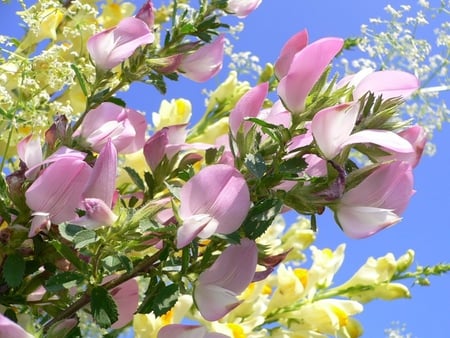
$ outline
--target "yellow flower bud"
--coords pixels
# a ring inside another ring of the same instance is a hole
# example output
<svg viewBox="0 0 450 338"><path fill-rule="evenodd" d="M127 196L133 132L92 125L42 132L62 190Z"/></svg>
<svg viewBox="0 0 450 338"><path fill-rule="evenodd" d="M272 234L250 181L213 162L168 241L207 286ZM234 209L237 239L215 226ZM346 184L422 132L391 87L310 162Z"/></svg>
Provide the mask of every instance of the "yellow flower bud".
<svg viewBox="0 0 450 338"><path fill-rule="evenodd" d="M237 77L237 73L235 71L231 71L227 79L222 83L219 86L216 90L212 92L209 98L207 106L207 110L208 112L212 111L214 107L218 104L223 106L222 111L228 111L232 109L236 103L250 88L249 82L242 82L238 81Z"/></svg>
<svg viewBox="0 0 450 338"><path fill-rule="evenodd" d="M228 133L229 129L228 117L225 117L212 124L207 126L203 133L194 137L188 140L189 142L194 143L198 142L202 143L215 144L217 138Z"/></svg>
<svg viewBox="0 0 450 338"><path fill-rule="evenodd" d="M415 252L411 249L409 249L405 254L398 258L397 263L397 272L402 272L406 270L410 267L414 260Z"/></svg>

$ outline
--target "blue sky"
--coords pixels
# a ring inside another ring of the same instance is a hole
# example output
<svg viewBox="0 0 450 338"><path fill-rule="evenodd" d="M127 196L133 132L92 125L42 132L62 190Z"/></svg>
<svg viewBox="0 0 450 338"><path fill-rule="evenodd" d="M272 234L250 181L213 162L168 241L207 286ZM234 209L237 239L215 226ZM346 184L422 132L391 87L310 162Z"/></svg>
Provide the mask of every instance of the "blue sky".
<svg viewBox="0 0 450 338"><path fill-rule="evenodd" d="M361 240L351 240L340 231L328 213L318 218L319 230L316 246L335 248L341 243L347 243L346 260L337 277L338 281L346 280L370 256L378 257L390 252L398 256L411 247L416 253L416 265L431 265L441 262L450 262L450 223L446 212L450 206L450 180L447 178L450 166L450 126L444 125L443 130L436 133L433 141L437 146L438 152L432 157L425 157L415 170L415 187L417 191L404 215L404 220L395 226L367 239ZM335 36L346 37L359 35L360 24L368 22L369 18L385 15L384 6L389 3L396 7L404 2L399 1L319 0L311 1L289 0L263 0L262 6L244 21L246 28L235 43L236 50L251 51L261 59L261 63L274 62L282 46L290 36L302 29L307 28L312 41L325 36ZM431 287L411 287L413 299L389 302L377 301L366 305L364 313L357 317L362 323L365 329L365 337L384 337L384 329L391 327L394 320L406 325L406 332L411 332L413 337L432 338L448 337L450 330L450 275L431 278ZM157 110L162 97L149 87L138 87L132 96L126 98L129 106L145 111L148 115ZM166 99L182 97L192 99L194 112L198 114L203 111L203 98L200 93L205 84L196 85L186 81L182 81L167 92ZM13 31L18 32L15 17L6 13L11 13L10 5L0 4L1 19L0 26L0 34Z"/></svg>

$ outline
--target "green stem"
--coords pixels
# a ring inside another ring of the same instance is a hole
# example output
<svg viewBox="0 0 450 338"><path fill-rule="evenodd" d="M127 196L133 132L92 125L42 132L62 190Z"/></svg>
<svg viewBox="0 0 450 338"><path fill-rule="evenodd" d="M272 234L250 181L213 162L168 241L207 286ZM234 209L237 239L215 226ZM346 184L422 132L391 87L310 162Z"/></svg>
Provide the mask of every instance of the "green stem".
<svg viewBox="0 0 450 338"><path fill-rule="evenodd" d="M125 282L141 274L146 272L151 269L154 268L154 264L158 261L159 257L164 249L163 248L151 256L148 256L145 258L133 268L133 270L128 273L123 274L117 278L106 283L102 286L108 290L112 289ZM43 326L43 332L48 331L50 327L59 321L63 320L63 319L72 317L74 314L85 306L91 301L91 297L89 293L84 293L78 300L60 313L60 314L49 321Z"/></svg>

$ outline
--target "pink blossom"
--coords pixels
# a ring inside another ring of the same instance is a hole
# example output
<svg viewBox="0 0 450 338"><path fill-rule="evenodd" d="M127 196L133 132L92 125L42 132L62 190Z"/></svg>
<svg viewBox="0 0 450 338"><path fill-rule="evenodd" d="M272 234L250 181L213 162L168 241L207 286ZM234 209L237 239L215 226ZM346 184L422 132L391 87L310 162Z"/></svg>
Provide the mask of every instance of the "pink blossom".
<svg viewBox="0 0 450 338"><path fill-rule="evenodd" d="M244 122L245 118L252 117L257 117L260 112L265 99L268 93L269 84L265 82L256 86L243 95L236 104L233 110L231 111L229 121L230 125L230 129L233 135L236 136L239 129L242 124L244 124L244 131L248 131L253 123L249 122Z"/></svg>
<svg viewBox="0 0 450 338"><path fill-rule="evenodd" d="M33 338L33 335L32 335L27 332L20 326L6 317L2 314L0 314L0 338Z"/></svg>
<svg viewBox="0 0 450 338"><path fill-rule="evenodd" d="M370 236L383 229L395 224L401 220L401 215L406 208L412 195L414 194L413 185L413 177L411 164L401 161L395 161L381 164L378 168L359 184L355 187L345 192L336 208L335 215L340 226L347 235L353 238L361 238Z"/></svg>
<svg viewBox="0 0 450 338"><path fill-rule="evenodd" d="M235 14L238 18L244 18L247 16L252 12L261 4L262 0L228 0L228 5L226 10L231 13Z"/></svg>
<svg viewBox="0 0 450 338"><path fill-rule="evenodd" d="M82 199L81 195L86 186L92 170L87 163L79 159L69 158L62 158L49 165L32 184L27 190L25 194L27 204L35 216L33 219L30 231L30 237L34 236L40 231L42 226L48 227L50 223L58 224L76 218L75 210L79 207Z"/></svg>
<svg viewBox="0 0 450 338"><path fill-rule="evenodd" d="M181 188L180 197L181 204L179 214L183 222L181 226L178 230L177 239L177 247L181 248L187 245L197 236L203 238L207 238L216 233L225 234L229 234L235 231L240 227L246 216L250 207L250 196L248 187L244 178L240 172L233 167L223 164L207 166L194 176Z"/></svg>
<svg viewBox="0 0 450 338"><path fill-rule="evenodd" d="M283 78L287 74L290 67L293 59L295 55L308 45L308 33L306 29L299 32L290 38L285 44L282 48L279 56L274 65L275 76L279 79Z"/></svg>
<svg viewBox="0 0 450 338"><path fill-rule="evenodd" d="M385 130L363 130L352 134L358 116L359 108L358 104L347 103L323 109L314 115L311 125L311 131L318 146L326 159L332 159L340 153L343 148L349 145L357 143L369 143L376 144L390 150L402 153L410 153L413 151L412 146L408 141L393 132Z"/></svg>
<svg viewBox="0 0 450 338"><path fill-rule="evenodd" d="M221 70L223 61L224 47L225 39L222 34L211 43L204 45L194 52L183 56L179 65L178 68L182 75L196 82L205 82L217 74Z"/></svg>
<svg viewBox="0 0 450 338"><path fill-rule="evenodd" d="M258 251L255 242L248 239L242 239L240 245L231 245L223 251L211 267L201 273L198 279L198 283L195 288L193 296L196 304L200 312L205 319L211 321L218 320L236 307L241 303L236 297L243 292L253 279L256 268L258 256Z"/></svg>
<svg viewBox="0 0 450 338"><path fill-rule="evenodd" d="M150 29L144 21L138 18L130 17L122 20L117 26L101 32L92 36L87 43L87 48L97 67L106 70L111 69L118 65L131 56L135 51L139 47L153 42L154 36Z"/></svg>
<svg viewBox="0 0 450 338"><path fill-rule="evenodd" d="M197 325L175 324L164 325L158 332L157 338L228 338L230 337L220 333L212 333L208 332L206 328L202 326Z"/></svg>
<svg viewBox="0 0 450 338"><path fill-rule="evenodd" d="M294 113L299 113L304 110L306 97L332 60L339 52L343 45L343 39L330 37L321 39L316 41L297 52L292 59L292 62L286 75L280 80L277 91L279 96L288 110Z"/></svg>
<svg viewBox="0 0 450 338"><path fill-rule="evenodd" d="M91 146L94 151L99 152L110 138L119 153L131 153L142 149L145 141L145 136L147 125L144 115L132 109L122 107L110 102L104 102L96 108L89 111L85 117L81 126L74 135L85 139Z"/></svg>
<svg viewBox="0 0 450 338"><path fill-rule="evenodd" d="M30 168L43 162L43 157L42 150L41 146L40 137L32 134L30 134L19 142L17 145L17 150L19 158L26 164L27 168Z"/></svg>

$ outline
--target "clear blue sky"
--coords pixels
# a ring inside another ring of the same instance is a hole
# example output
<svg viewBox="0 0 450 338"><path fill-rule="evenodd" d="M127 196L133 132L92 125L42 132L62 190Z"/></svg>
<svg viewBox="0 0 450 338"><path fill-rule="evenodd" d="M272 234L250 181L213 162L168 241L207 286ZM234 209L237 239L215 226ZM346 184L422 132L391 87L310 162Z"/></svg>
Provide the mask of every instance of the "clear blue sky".
<svg viewBox="0 0 450 338"><path fill-rule="evenodd" d="M344 265L336 277L338 281L346 280L370 256L378 257L390 252L398 256L411 247L416 253L416 264L431 265L441 262L450 262L450 223L447 212L450 207L450 181L448 177L450 165L450 126L444 125L443 131L436 133L433 141L437 146L437 154L432 157L425 157L415 170L416 181L415 186L417 191L401 223L370 238L362 240L351 240L344 236L328 213L318 218L320 230L316 244L320 248L327 247L334 248L342 242L347 243L346 258ZM361 24L368 22L369 18L384 15L383 7L388 3L397 6L403 3L398 1L320 0L311 1L289 0L263 0L262 6L244 21L246 29L236 43L236 50L249 50L260 57L262 64L275 61L280 49L289 37L303 28L308 28L311 41L326 36L338 36L342 37L357 36ZM384 329L391 327L391 322L396 321L406 324L407 331L412 333L413 337L430 338L444 338L450 336L450 275L431 278L431 287L411 287L413 299L389 302L377 301L366 305L364 313L358 317L365 329L365 337L384 337ZM126 97L130 107L146 111L148 115L157 110L162 97L149 87L139 87L132 97ZM181 97L192 99L194 112L198 114L203 111L203 98L199 92L206 84L196 85L183 80L180 84L169 90L166 99ZM15 18L11 13L11 5L0 4L0 33L18 32Z"/></svg>

